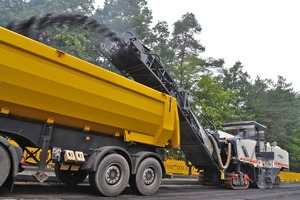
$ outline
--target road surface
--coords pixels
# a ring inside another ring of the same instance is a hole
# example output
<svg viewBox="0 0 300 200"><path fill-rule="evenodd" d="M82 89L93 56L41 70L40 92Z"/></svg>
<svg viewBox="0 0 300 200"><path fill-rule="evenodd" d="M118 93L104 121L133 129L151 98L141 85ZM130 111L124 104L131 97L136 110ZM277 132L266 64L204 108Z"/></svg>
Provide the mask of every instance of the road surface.
<svg viewBox="0 0 300 200"><path fill-rule="evenodd" d="M300 200L300 184L294 183L284 183L279 187L271 189L260 190L251 188L247 190L232 190L214 186L204 186L192 184L190 185L162 185L156 194L152 196L138 196L133 193L130 188L126 188L124 192L117 197L102 197L100 196L90 188L88 184L84 184L74 187L66 186L59 183L51 182L44 183L24 182L19 182L15 185L13 193L9 193L8 191L0 191L0 200L15 200L36 199L61 200L82 199L87 200L98 199L131 200L140 199L147 200L151 199L160 200L194 200L198 199L209 200L215 200L219 199L226 200L254 200L258 199L269 200Z"/></svg>

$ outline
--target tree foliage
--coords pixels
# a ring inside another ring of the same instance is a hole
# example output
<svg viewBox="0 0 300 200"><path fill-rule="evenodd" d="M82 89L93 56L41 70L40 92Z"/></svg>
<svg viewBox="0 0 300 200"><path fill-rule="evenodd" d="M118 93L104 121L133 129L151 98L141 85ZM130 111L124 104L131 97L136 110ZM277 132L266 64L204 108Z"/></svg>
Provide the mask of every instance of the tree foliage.
<svg viewBox="0 0 300 200"><path fill-rule="evenodd" d="M201 27L192 13L188 13L183 15L181 20L176 21L174 24L174 30L172 34L172 38L170 42L174 55L172 65L171 72L178 83L180 87L187 89L191 87L191 84L186 84L188 79L189 83L195 82L198 78L200 70L203 65L200 59L197 58L198 54L204 51L204 47L200 43L195 37L195 36L201 32Z"/></svg>
<svg viewBox="0 0 300 200"><path fill-rule="evenodd" d="M195 106L199 109L200 108L202 112L210 118L216 126L220 128L222 123L224 123L225 119L230 117L230 116L234 115L234 111L229 103L235 95L232 94L233 90L224 90L222 85L217 82L216 79L208 75L203 75L197 83L197 89L194 93L194 102Z"/></svg>
<svg viewBox="0 0 300 200"><path fill-rule="evenodd" d="M151 10L147 6L147 0L129 0L125 1L121 0L105 0L103 8L98 8L95 13L94 17L103 23L111 25L112 28L122 34L123 32L128 31L132 31L143 41L148 39L151 34L150 27L152 20L152 14Z"/></svg>
<svg viewBox="0 0 300 200"><path fill-rule="evenodd" d="M174 53L170 45L170 41L169 40L170 36L170 32L168 28L168 24L164 21L161 21L156 24L152 29L152 33L149 37L149 47L154 50L155 53L160 56L161 61L164 65L169 71L172 66L172 62L174 57Z"/></svg>

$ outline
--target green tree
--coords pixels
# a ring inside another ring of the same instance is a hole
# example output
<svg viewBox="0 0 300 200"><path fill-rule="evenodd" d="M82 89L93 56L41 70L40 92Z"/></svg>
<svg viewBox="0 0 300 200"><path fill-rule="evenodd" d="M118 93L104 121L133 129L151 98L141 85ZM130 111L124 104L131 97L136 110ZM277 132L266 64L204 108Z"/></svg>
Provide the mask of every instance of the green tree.
<svg viewBox="0 0 300 200"><path fill-rule="evenodd" d="M299 94L295 93L290 83L287 83L283 77L279 76L277 82L274 83L273 81L267 79L263 80L258 77L256 78L249 96L249 101L252 109L255 114L255 120L267 126L266 140L271 142L276 141L280 147L287 150L290 155L290 161L291 171L300 170L299 166L300 160L299 153L300 149L299 147L300 143L299 139L300 133L300 105Z"/></svg>
<svg viewBox="0 0 300 200"><path fill-rule="evenodd" d="M267 139L278 142L281 146L285 146L289 141L289 137L293 131L293 128L295 128L299 119L299 107L296 94L291 87L291 84L287 83L283 77L279 76L277 81L272 88L266 91L266 95L261 98L264 98L260 101L260 105L258 104L261 108L260 110L256 110L257 112L257 118L267 125L269 134L267 135Z"/></svg>
<svg viewBox="0 0 300 200"><path fill-rule="evenodd" d="M80 0L68 1L64 0L60 1L52 0L21 0L17 1L5 0L0 2L0 9L3 11L0 16L0 21L2 26L6 26L10 22L15 22L11 26L16 26L24 21L23 20L27 21L34 15L37 21L44 17L46 13L50 13L55 12L54 15L65 13L91 15L94 10L94 0ZM74 55L90 62L97 63L97 56L98 52L94 51L97 48L90 47L94 44L89 37L91 34L79 27L81 25L74 22L73 26L67 26L67 24L60 26L51 25L51 27L45 28L39 31L35 30L36 33L29 35L42 42L46 43L46 44ZM40 35L37 38L36 35Z"/></svg>
<svg viewBox="0 0 300 200"><path fill-rule="evenodd" d="M31 1L26 1L24 2L28 2L30 8L35 8L31 11L39 15L43 15L47 13L62 13L83 14L90 15L93 13L94 9L94 0L74 0L70 1L66 0L29 0Z"/></svg>
<svg viewBox="0 0 300 200"><path fill-rule="evenodd" d="M105 0L103 8L96 9L94 16L99 22L110 25L113 29L117 31L121 34L127 31L130 31L137 35L137 37L143 41L147 40L151 34L150 26L152 21L152 14L151 10L147 6L147 0L129 0L125 1L119 0Z"/></svg>
<svg viewBox="0 0 300 200"><path fill-rule="evenodd" d="M288 144L284 145L284 149L288 151L289 152L290 164L290 171L299 172L300 172L300 144L299 131L299 127L297 130L298 133L296 135L294 132L293 136L290 137ZM300 125L298 121L298 123L298 128Z"/></svg>
<svg viewBox="0 0 300 200"><path fill-rule="evenodd" d="M270 90L272 86L273 82L271 79L262 79L258 76L257 76L250 88L248 95L247 104L248 105L247 112L254 114L254 115L253 119L257 121L261 121L265 118L263 116L262 120L259 115L264 109L265 105L265 102L268 90Z"/></svg>
<svg viewBox="0 0 300 200"><path fill-rule="evenodd" d="M198 64L203 62L198 57L199 53L203 52L205 49L195 37L195 36L201 32L201 27L197 20L196 21L195 15L191 13L186 13L188 14L183 15L181 20L176 21L174 24L174 30L172 34L171 45L174 52L173 66L170 70L176 80L177 80L180 87L189 87L191 85L184 85L184 82L186 82L186 79L190 79L191 82L196 82L198 75L198 70L202 67ZM189 77L185 76L189 73ZM193 64L190 65L192 60ZM186 88L184 89L190 89Z"/></svg>
<svg viewBox="0 0 300 200"><path fill-rule="evenodd" d="M197 87L197 82L200 78L202 73L204 73L205 69L205 63L206 62L201 59L194 56L190 56L190 57L185 58L185 62L182 65L178 66L173 66L177 69L172 71L172 74L179 83L179 87L190 90L192 93Z"/></svg>
<svg viewBox="0 0 300 200"><path fill-rule="evenodd" d="M243 66L241 62L236 62L233 67L232 67L228 69L223 68L223 72L221 75L222 84L224 88L224 90L231 90L232 92L232 97L229 103L231 105L235 112L234 111L235 114L225 120L228 121L234 121L249 120L253 119L254 115L250 109L249 110L248 99L249 91L251 90L251 86L252 86L250 77L248 73L244 71Z"/></svg>
<svg viewBox="0 0 300 200"><path fill-rule="evenodd" d="M197 83L197 87L198 89L194 91L194 106L201 110L205 115L209 117L212 122L218 127L220 128L222 123L228 118L232 117L235 113L233 107L229 102L233 100L231 99L236 96L232 95L233 90L224 90L222 85L216 81L216 78L208 75L203 75Z"/></svg>
<svg viewBox="0 0 300 200"><path fill-rule="evenodd" d="M174 53L170 45L170 32L168 28L168 24L164 21L161 21L156 24L152 29L152 33L149 37L149 47L154 50L154 52L161 58L161 62L170 72L170 67L172 66L172 62L174 57Z"/></svg>
<svg viewBox="0 0 300 200"><path fill-rule="evenodd" d="M60 32L54 36L53 43L52 41L51 46L56 47L60 49L62 49L70 54L74 55L76 57L81 58L85 60L93 63L94 62L94 58L92 58L93 53L94 52L90 51L90 46L92 46L90 39L88 39L87 33L83 32L82 33L75 31L70 31L67 27L63 27L65 28L60 29Z"/></svg>
<svg viewBox="0 0 300 200"><path fill-rule="evenodd" d="M10 22L15 21L19 21L27 18L30 16L32 16L32 10L29 9L29 5L30 6L28 2L24 0L3 0L1 1L0 2L0 24L1 26L5 26Z"/></svg>

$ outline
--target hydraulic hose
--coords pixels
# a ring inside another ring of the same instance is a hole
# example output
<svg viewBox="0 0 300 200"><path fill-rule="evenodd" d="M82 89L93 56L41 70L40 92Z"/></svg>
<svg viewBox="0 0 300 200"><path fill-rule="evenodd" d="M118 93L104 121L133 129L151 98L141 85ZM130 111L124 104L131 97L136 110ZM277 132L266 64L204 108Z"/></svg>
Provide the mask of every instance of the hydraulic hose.
<svg viewBox="0 0 300 200"><path fill-rule="evenodd" d="M217 153L215 154L217 154L217 158L219 167L223 170L226 170L228 167L230 163L231 157L231 153L232 147L231 143L228 143L228 152L227 159L225 164L224 166L221 158L220 153L218 153L219 147L218 149L218 145L214 137L210 134L208 134L208 135L210 139L213 144L214 149Z"/></svg>

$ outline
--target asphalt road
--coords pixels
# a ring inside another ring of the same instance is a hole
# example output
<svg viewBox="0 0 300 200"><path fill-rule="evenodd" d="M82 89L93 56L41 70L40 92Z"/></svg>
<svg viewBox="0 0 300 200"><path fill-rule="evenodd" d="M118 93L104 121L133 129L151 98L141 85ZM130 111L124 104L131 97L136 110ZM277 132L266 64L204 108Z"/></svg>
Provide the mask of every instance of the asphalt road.
<svg viewBox="0 0 300 200"><path fill-rule="evenodd" d="M8 191L0 191L0 199L12 200L38 199L60 200L69 199L83 199L87 200L94 199L103 199L130 200L138 199L149 200L147 199L164 200L168 199L175 200L194 200L198 199L209 200L214 200L218 199L227 200L254 200L258 199L269 200L280 200L284 199L289 200L300 200L300 184L294 183L284 183L279 187L271 189L260 190L251 188L247 190L235 190L225 189L221 187L207 186L195 185L194 182L190 185L174 185L168 184L162 185L156 194L152 196L138 196L133 193L130 188L126 188L124 192L117 197L101 197L90 188L88 184L82 184L75 187L71 187L52 182L43 183L23 182L19 182L15 185L13 193L9 193Z"/></svg>

